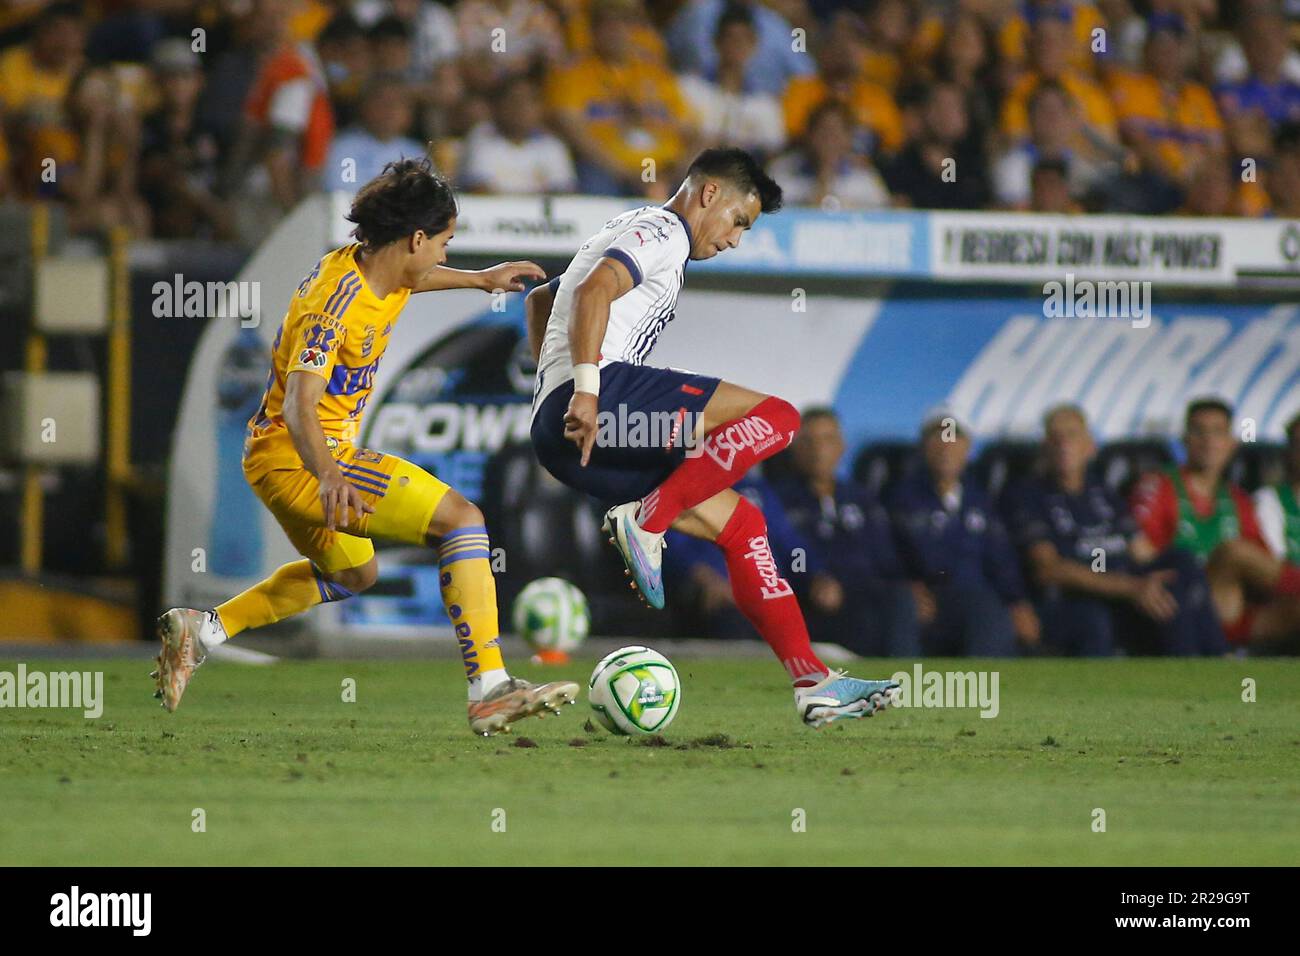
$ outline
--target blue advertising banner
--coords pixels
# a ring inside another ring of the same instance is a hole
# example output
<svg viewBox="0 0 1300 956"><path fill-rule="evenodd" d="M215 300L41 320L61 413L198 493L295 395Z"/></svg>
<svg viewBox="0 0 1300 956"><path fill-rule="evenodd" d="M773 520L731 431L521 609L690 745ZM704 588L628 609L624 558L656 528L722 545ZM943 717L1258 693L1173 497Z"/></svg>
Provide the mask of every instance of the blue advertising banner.
<svg viewBox="0 0 1300 956"><path fill-rule="evenodd" d="M1037 435L1042 412L1056 404L1069 401L1085 408L1097 437L1103 440L1147 434L1177 437L1185 404L1193 397L1213 394L1234 403L1240 419L1250 419L1260 440L1281 440L1285 422L1300 409L1300 306L1177 303L1154 306L1145 318L1045 318L1043 300L1019 298L967 299L938 297L881 301L878 315L862 338L839 383L833 404L843 417L851 445L876 438L913 438L926 411L943 403L966 420L977 438Z"/></svg>
<svg viewBox="0 0 1300 956"><path fill-rule="evenodd" d="M773 216L763 216L743 238L739 247L715 258L692 264L694 270L722 273L808 274L904 278L923 277L931 273L930 228L926 217L910 212L840 213L816 213L805 210L789 210Z"/></svg>

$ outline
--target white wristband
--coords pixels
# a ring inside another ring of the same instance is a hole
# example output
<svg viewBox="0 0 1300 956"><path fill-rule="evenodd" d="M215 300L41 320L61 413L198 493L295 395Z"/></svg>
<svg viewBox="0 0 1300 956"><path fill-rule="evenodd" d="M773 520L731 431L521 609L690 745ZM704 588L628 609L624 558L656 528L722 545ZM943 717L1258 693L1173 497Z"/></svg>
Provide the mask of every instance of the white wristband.
<svg viewBox="0 0 1300 956"><path fill-rule="evenodd" d="M583 363L575 366L573 370L574 391L589 393L593 395L599 395L600 377L599 365L592 363Z"/></svg>

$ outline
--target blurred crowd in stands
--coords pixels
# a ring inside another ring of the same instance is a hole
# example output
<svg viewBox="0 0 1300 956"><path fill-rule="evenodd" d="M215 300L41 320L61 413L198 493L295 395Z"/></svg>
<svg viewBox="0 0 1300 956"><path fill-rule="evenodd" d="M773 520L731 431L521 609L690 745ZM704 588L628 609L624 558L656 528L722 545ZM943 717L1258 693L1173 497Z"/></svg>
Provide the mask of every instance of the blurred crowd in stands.
<svg viewBox="0 0 1300 956"><path fill-rule="evenodd" d="M835 210L895 207L1258 216L1300 215L1300 2L1293 0L452 0L8 0L0 12L0 198L60 200L80 233L126 224L136 236L239 238L250 244L310 190L359 187L390 159L426 153L462 190L501 193L583 193L666 199L684 165L700 147L726 142L760 153L793 202Z"/></svg>
<svg viewBox="0 0 1300 956"><path fill-rule="evenodd" d="M1172 449L1161 439L1120 442L1099 452L1081 408L1061 405L1044 414L1042 442L991 444L973 461L970 431L960 417L941 408L925 418L918 445L867 446L845 474L845 439L832 409L806 409L801 430L790 450L736 487L765 512L774 556L801 599L813 638L868 656L1158 655L1209 656L1231 653L1297 653L1300 639L1300 414L1288 426L1286 447L1238 441L1239 424L1227 403L1208 397L1188 405L1182 439L1184 462L1176 466ZM734 603L718 549L678 532L668 533L664 568L680 633L724 637L754 636Z"/></svg>

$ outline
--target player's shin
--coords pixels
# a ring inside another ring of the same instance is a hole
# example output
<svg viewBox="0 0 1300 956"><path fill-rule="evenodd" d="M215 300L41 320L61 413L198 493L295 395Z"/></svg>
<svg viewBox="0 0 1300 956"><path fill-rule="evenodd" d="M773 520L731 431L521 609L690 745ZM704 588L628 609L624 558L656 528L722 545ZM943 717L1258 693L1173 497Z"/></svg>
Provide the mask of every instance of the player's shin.
<svg viewBox="0 0 1300 956"><path fill-rule="evenodd" d="M754 465L776 454L788 446L799 428L800 416L792 404L776 397L768 397L753 408L747 415L719 426L708 433L703 442L662 484L642 500L637 522L643 530L658 533L666 531L681 513L732 486Z"/></svg>
<svg viewBox="0 0 1300 956"><path fill-rule="evenodd" d="M760 510L742 496L716 542L723 551L737 606L781 660L796 687L813 685L827 676L829 670L814 653L801 609L788 581L781 576L768 540L766 522Z"/></svg>
<svg viewBox="0 0 1300 956"><path fill-rule="evenodd" d="M440 585L445 607L459 641L468 681L470 700L478 700L508 678L499 646L499 629L495 582L491 569L489 541L485 526L461 527L442 537L438 548L440 564Z"/></svg>
<svg viewBox="0 0 1300 956"><path fill-rule="evenodd" d="M216 608L218 617L226 638L231 637L245 630L262 626L287 618L322 603L341 600L352 596L352 592L338 584L325 579L309 560L303 559L280 567L269 577Z"/></svg>

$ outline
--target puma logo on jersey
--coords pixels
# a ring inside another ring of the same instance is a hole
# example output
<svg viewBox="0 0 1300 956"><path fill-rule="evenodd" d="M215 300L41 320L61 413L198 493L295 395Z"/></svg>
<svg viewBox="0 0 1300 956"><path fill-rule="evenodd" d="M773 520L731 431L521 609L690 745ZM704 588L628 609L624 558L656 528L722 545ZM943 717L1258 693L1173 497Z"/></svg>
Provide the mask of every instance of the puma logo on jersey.
<svg viewBox="0 0 1300 956"><path fill-rule="evenodd" d="M637 229L633 230L633 234L637 237L641 246L652 240L666 241L668 237L666 230L657 226L649 225L650 236L644 235L641 229Z"/></svg>

